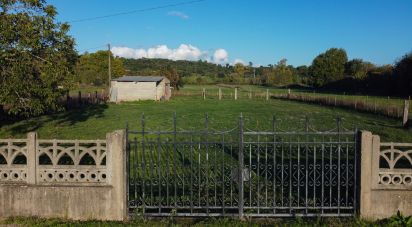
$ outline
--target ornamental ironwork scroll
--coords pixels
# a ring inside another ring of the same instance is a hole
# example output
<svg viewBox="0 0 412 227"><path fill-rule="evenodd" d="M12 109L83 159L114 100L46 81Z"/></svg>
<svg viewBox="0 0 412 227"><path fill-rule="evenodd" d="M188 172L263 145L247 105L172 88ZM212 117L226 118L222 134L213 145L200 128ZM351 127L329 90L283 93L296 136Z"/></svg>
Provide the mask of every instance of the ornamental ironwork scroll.
<svg viewBox="0 0 412 227"><path fill-rule="evenodd" d="M276 119L266 122L273 127L268 130L250 130L241 116L237 126L228 129L216 130L209 127L209 119L206 115L204 122L204 128L196 130L179 129L174 115L172 130L152 130L147 128L144 116L141 117L141 130L127 130L128 180L128 200L130 209L148 216L241 216L264 217L319 216L352 216L356 213L357 205L358 173L357 130L348 130L341 127L340 120L337 121L337 127L328 131L318 131L310 127L307 120L305 127L299 131L283 131L276 128Z"/></svg>

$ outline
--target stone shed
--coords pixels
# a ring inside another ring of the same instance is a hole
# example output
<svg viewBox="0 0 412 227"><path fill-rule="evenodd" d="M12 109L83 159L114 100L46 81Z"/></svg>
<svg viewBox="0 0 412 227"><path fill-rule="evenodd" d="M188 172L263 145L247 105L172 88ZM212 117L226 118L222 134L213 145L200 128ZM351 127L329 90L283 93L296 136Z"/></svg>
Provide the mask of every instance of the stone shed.
<svg viewBox="0 0 412 227"><path fill-rule="evenodd" d="M110 96L110 101L115 102L127 101L150 100L169 100L171 96L170 80L165 77L161 76L123 76L123 77L112 79L111 83Z"/></svg>

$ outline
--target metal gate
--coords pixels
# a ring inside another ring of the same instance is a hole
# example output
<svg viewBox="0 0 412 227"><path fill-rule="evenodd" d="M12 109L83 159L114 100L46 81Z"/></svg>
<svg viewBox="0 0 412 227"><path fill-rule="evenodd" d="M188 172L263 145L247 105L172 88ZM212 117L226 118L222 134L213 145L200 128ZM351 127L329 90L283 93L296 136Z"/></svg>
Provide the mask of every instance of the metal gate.
<svg viewBox="0 0 412 227"><path fill-rule="evenodd" d="M243 118L239 118L238 124L235 128L224 131L216 131L209 128L208 116L206 116L204 130L194 131L177 130L175 115L173 121L173 129L168 131L149 131L145 129L144 115L141 120L142 127L139 131L127 130L128 172L128 198L130 211L149 216L249 216L262 217L313 216L354 216L357 209L358 166L357 139L356 130L343 130L338 118L335 129L325 132L321 132L311 129L307 123L302 131L283 132L276 129L276 120L272 120L272 131L252 131L245 128Z"/></svg>

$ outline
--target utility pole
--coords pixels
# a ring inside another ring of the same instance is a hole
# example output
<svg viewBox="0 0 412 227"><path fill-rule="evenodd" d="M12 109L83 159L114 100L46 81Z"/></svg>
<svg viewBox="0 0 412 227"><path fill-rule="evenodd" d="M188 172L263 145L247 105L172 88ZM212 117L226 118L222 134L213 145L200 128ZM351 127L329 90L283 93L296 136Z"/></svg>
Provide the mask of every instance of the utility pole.
<svg viewBox="0 0 412 227"><path fill-rule="evenodd" d="M110 44L108 44L108 68L109 84L109 92L110 94L111 84L111 51Z"/></svg>

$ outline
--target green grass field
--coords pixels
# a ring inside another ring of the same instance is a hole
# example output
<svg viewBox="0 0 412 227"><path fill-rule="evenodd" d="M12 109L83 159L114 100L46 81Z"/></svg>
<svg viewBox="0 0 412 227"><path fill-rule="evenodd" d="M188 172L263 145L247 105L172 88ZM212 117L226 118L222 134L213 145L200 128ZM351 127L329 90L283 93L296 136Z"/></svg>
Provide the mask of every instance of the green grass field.
<svg viewBox="0 0 412 227"><path fill-rule="evenodd" d="M223 99L234 99L234 87L238 87L238 99L249 99L249 94L251 91L253 95L253 99L265 99L266 91L267 89L270 95L277 95L282 94L286 95L288 93L288 89L262 86L248 85L185 85L184 88L174 93L184 96L197 96L202 99L202 90L205 89L207 99L218 99L218 92L220 87L222 93ZM356 101L371 105L375 105L379 108L386 107L397 107L402 108L404 104L404 99L399 97L377 96L371 96L340 93L322 93L301 89L290 89L291 93L297 95L301 95L313 97L326 97L343 101ZM107 91L106 87L83 86L70 91L70 95L77 96L79 91L85 96L89 93L93 95L96 90L99 94L103 91ZM412 105L410 105L410 116L412 116Z"/></svg>
<svg viewBox="0 0 412 227"><path fill-rule="evenodd" d="M145 101L93 106L88 108L32 118L15 122L2 122L0 130L0 138L23 138L27 132L37 131L40 138L81 139L88 139L105 138L105 134L114 130L125 128L128 122L130 129L140 129L140 119L144 112L147 128L153 130L172 130L173 112L177 115L177 129L202 129L206 112L209 116L209 127L213 129L226 129L236 127L241 112L245 120L245 127L249 129L267 130L271 128L272 115L276 116L278 129L287 131L304 130L305 117L308 117L312 126L318 130L329 130L336 126L336 117L342 117L344 127L350 129L356 128L370 131L381 136L383 141L395 141L408 142L412 141L412 135L411 130L402 129L400 120L392 119L376 115L356 112L351 110L307 104L289 101L274 100L239 98L238 100L226 99L219 101L214 97L208 97L204 101L201 96L177 96L166 102ZM181 92L196 90L201 91L201 86L186 86ZM247 89L243 88L242 92L247 94ZM217 86L212 87L217 92Z"/></svg>
<svg viewBox="0 0 412 227"><path fill-rule="evenodd" d="M399 97L377 96L357 95L353 94L339 93L321 93L314 91L305 90L301 89L290 89L291 93L297 95L303 95L313 97L328 97L333 99L336 97L337 100L353 101L362 102L379 107L388 106L392 106L403 107L404 103L404 99ZM238 88L238 97L242 99L249 98L249 94L250 90L253 94L257 94L264 98L265 96L266 90L268 90L270 94L284 94L284 95L288 94L288 89L270 87L247 85L239 85ZM218 99L218 94L219 86L213 85L186 85L179 93L186 95L192 94L201 97L202 92L204 87L206 91L207 97L213 99ZM223 86L225 87L220 86L222 91L224 99L233 99L234 93L234 88ZM410 106L410 112L412 112L412 106Z"/></svg>

